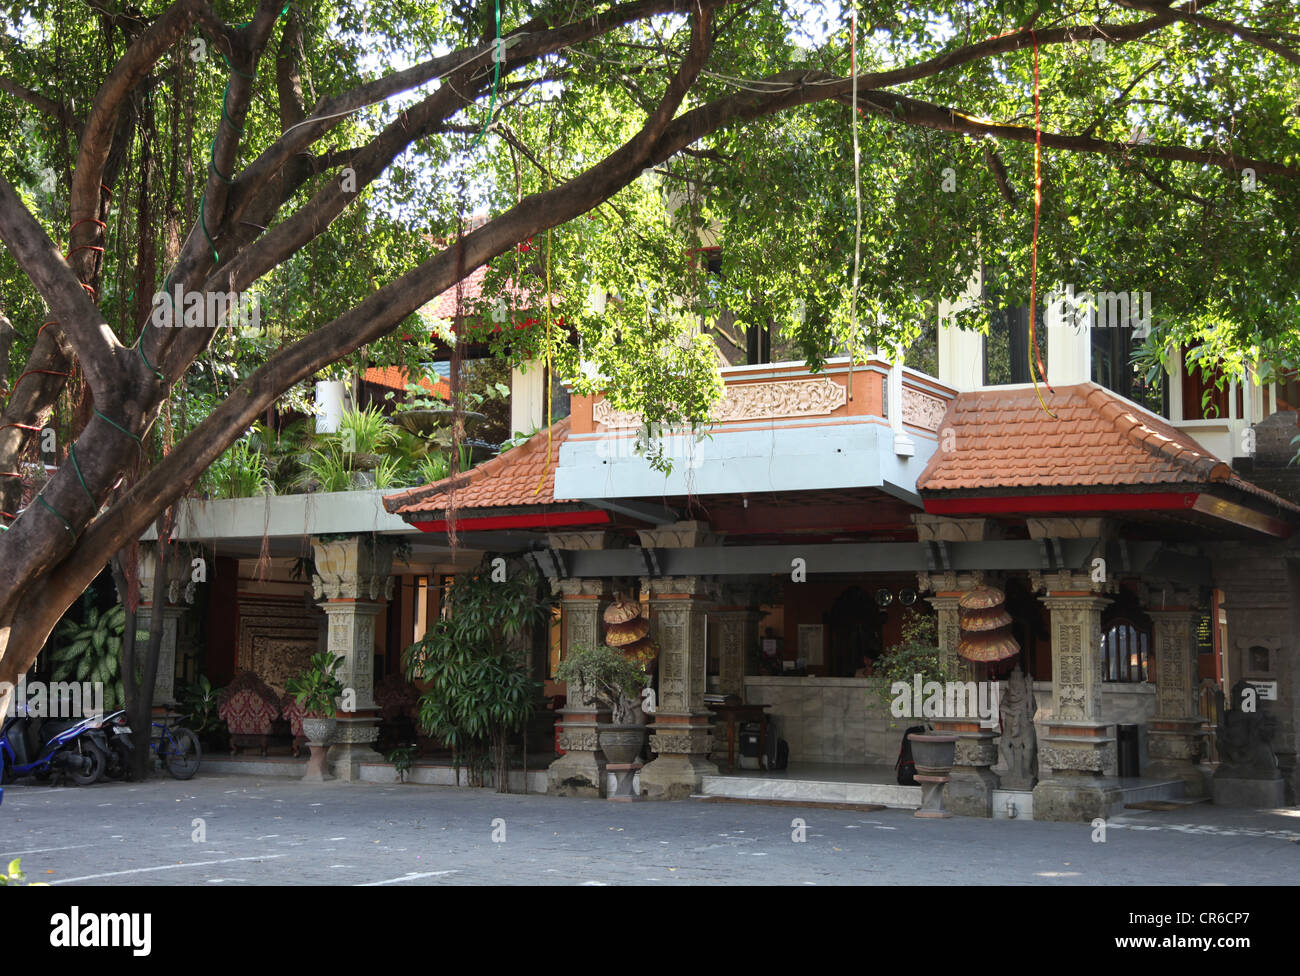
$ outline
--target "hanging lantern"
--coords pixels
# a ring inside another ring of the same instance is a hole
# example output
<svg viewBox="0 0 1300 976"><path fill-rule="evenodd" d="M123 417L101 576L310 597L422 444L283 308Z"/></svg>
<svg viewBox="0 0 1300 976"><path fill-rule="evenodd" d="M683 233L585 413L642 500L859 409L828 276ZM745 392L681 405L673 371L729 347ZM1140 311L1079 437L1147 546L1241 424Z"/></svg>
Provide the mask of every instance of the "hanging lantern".
<svg viewBox="0 0 1300 976"><path fill-rule="evenodd" d="M1009 630L1014 620L1005 608L1005 594L994 586L980 586L964 594L959 600L961 636L956 652L967 660L984 663L996 663L1017 656L1021 647Z"/></svg>
<svg viewBox="0 0 1300 976"><path fill-rule="evenodd" d="M611 647L624 647L642 640L649 634L650 622L642 616L624 623L612 624L608 626L606 634L606 644Z"/></svg>

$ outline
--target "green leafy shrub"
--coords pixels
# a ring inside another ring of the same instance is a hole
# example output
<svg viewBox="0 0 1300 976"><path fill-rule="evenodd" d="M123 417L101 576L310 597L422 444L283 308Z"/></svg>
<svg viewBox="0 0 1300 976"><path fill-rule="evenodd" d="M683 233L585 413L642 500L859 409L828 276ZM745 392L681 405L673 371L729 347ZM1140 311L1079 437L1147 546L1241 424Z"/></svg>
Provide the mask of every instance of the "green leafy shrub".
<svg viewBox="0 0 1300 976"><path fill-rule="evenodd" d="M871 693L881 701L886 714L890 714L890 707L894 698L891 690L894 683L902 682L911 687L917 675L921 676L922 683L931 681L946 682L952 677L938 645L937 628L937 617L908 610L903 618L899 641L888 648L875 662L871 676ZM891 728L897 724L891 721Z"/></svg>
<svg viewBox="0 0 1300 976"><path fill-rule="evenodd" d="M445 600L445 615L433 624L424 639L408 647L404 656L408 678L429 683L419 702L419 722L426 732L452 748L456 768L467 766L476 785L482 785L483 757L490 756L500 791L507 791L506 743L510 734L522 728L533 714L541 688L528 672L522 648L533 627L543 623L548 604L539 599L536 576L528 573L512 573L503 581L494 581L486 568L476 572L456 577Z"/></svg>

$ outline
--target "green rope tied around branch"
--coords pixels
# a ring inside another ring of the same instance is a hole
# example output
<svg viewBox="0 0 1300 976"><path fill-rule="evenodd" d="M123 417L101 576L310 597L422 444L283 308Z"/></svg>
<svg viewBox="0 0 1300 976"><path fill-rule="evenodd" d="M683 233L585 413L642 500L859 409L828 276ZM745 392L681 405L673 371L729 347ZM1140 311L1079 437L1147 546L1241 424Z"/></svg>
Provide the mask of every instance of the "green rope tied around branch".
<svg viewBox="0 0 1300 976"><path fill-rule="evenodd" d="M35 499L42 504L45 508L58 518L65 528L75 539L76 533L69 521L61 514L56 510L44 499L43 494L38 494Z"/></svg>
<svg viewBox="0 0 1300 976"><path fill-rule="evenodd" d="M500 0L496 0L495 7L494 70L492 88L489 109L482 128L471 144L470 149L475 148L482 140L491 122L497 97L501 66L503 59L503 40L501 36L501 21Z"/></svg>
<svg viewBox="0 0 1300 976"><path fill-rule="evenodd" d="M92 410L98 417L119 431L127 435L137 442L139 445L143 446L141 438L137 435L111 419L102 413L96 407Z"/></svg>
<svg viewBox="0 0 1300 976"><path fill-rule="evenodd" d="M98 504L88 486L80 469L79 463L75 451L75 444L69 447L69 456L79 481L91 502L94 508L98 508Z"/></svg>

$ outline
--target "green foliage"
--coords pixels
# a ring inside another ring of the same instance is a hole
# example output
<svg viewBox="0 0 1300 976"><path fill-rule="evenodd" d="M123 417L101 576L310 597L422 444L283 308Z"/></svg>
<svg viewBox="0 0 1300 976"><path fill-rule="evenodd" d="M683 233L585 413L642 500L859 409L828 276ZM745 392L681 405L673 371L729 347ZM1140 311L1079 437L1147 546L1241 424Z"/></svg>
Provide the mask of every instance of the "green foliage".
<svg viewBox="0 0 1300 976"><path fill-rule="evenodd" d="M323 650L312 656L307 669L286 682L286 690L293 695L308 717L333 718L337 713L337 699L343 692L343 686L337 675L345 660L342 656L336 657Z"/></svg>
<svg viewBox="0 0 1300 976"><path fill-rule="evenodd" d="M350 409L343 412L337 436L345 452L351 454L377 454L398 443L397 429L378 407L371 406L361 410Z"/></svg>
<svg viewBox="0 0 1300 976"><path fill-rule="evenodd" d="M266 455L258 448L251 436L233 444L205 473L203 482L212 498L240 498L275 494L275 485L269 473Z"/></svg>
<svg viewBox="0 0 1300 976"><path fill-rule="evenodd" d="M891 689L895 682L904 682L911 688L916 675L920 675L923 684L929 681L947 682L951 677L951 671L938 647L937 616L930 614L924 614L909 608L904 615L899 641L891 646L875 661L870 680L871 693L881 701L885 714L890 714L889 707L894 698Z"/></svg>
<svg viewBox="0 0 1300 976"><path fill-rule="evenodd" d="M449 460L445 454L439 452L430 454L418 462L417 467L418 483L423 484L431 484L446 478L450 472Z"/></svg>
<svg viewBox="0 0 1300 976"><path fill-rule="evenodd" d="M93 596L88 592L83 599L84 623L66 617L54 630L55 647L50 659L53 663L52 680L58 682L68 681L102 683L104 690L104 706L106 713L121 709L125 700L121 671L123 642L126 614L125 607L119 604L102 613L93 604Z"/></svg>
<svg viewBox="0 0 1300 976"><path fill-rule="evenodd" d="M477 756L490 755L497 772L498 789L506 790L506 742L509 734L522 728L534 712L540 689L525 667L524 644L534 627L544 623L547 604L538 597L538 581L532 573L514 572L503 581L493 581L488 568L455 577L445 599L445 613L429 630L425 638L405 649L405 664L409 680L428 682L428 690L420 697L419 718L423 729L452 749L458 767L463 764L474 770Z"/></svg>
<svg viewBox="0 0 1300 976"><path fill-rule="evenodd" d="M0 886L49 886L42 882L26 882L26 876L21 870L21 858L14 858L0 875Z"/></svg>
<svg viewBox="0 0 1300 976"><path fill-rule="evenodd" d="M416 747L408 744L395 747L386 754L385 759L394 765L395 773L399 782L404 782L414 762Z"/></svg>
<svg viewBox="0 0 1300 976"><path fill-rule="evenodd" d="M556 668L555 678L568 683L571 690L582 689L583 703L589 705L600 703L610 710L614 724L631 724L643 688L648 685L650 678L641 665L629 658L618 649L602 645L596 646L577 645L569 648L564 659Z"/></svg>
<svg viewBox="0 0 1300 976"><path fill-rule="evenodd" d="M205 675L201 675L196 683L184 685L179 692L181 719L181 724L200 735L210 732L220 727L222 722L218 714L218 691Z"/></svg>

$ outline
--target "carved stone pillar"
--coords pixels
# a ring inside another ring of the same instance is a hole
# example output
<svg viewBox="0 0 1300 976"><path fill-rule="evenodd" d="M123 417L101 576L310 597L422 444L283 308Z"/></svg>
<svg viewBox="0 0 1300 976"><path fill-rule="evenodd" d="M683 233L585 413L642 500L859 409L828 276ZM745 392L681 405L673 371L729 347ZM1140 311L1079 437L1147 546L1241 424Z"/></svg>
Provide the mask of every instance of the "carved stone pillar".
<svg viewBox="0 0 1300 976"><path fill-rule="evenodd" d="M1112 803L1118 799L1118 789L1101 782L1103 771L1115 761L1115 740L1102 716L1101 614L1110 602L1100 593L1106 584L1082 573L1061 572L1049 575L1031 574L1036 587L1048 590L1042 601L1050 611L1053 673L1051 702L1037 715L1040 780L1033 790L1034 820L1078 821L1107 817ZM1043 771L1050 766L1051 775L1043 779Z"/></svg>
<svg viewBox="0 0 1300 976"><path fill-rule="evenodd" d="M1149 727L1148 751L1151 758L1146 774L1155 778L1184 780L1187 796L1207 795L1207 783L1199 764L1203 732L1196 699L1196 669L1198 648L1195 634L1199 613L1189 606L1147 611L1153 620L1156 694L1156 714Z"/></svg>
<svg viewBox="0 0 1300 976"><path fill-rule="evenodd" d="M173 579L167 586L162 611L163 638L160 647L153 696L153 710L156 715L163 715L176 703L175 688L176 657L178 644L179 623L194 600L196 586L192 583L183 584ZM140 601L137 613L137 649L147 647L152 616L152 598L158 563L155 547L142 544L139 554L138 571L140 590ZM180 557L174 552L168 563L173 563Z"/></svg>
<svg viewBox="0 0 1300 976"><path fill-rule="evenodd" d="M716 774L717 766L707 758L712 748L711 717L704 704L707 669L706 621L715 586L697 577L642 579L642 589L650 595L652 632L659 646L659 695L650 747L659 756L641 770L640 779L642 789L648 799L682 799L698 792L702 776Z"/></svg>
<svg viewBox="0 0 1300 976"><path fill-rule="evenodd" d="M609 721L609 713L586 703L583 688L569 685L565 707L560 710L558 745L566 752L548 767L548 795L601 797L605 795L605 758L598 745L597 724ZM570 648L581 645L598 646L603 643L602 614L610 602L607 581L599 579L565 579L552 581L553 592L560 597L563 631L563 652L566 656Z"/></svg>
<svg viewBox="0 0 1300 976"><path fill-rule="evenodd" d="M714 635L719 662L718 693L744 697L744 678L748 655L758 641L758 628L761 612L758 607L757 587L727 587L720 596L723 603L713 609L708 616L710 630Z"/></svg>
<svg viewBox="0 0 1300 976"><path fill-rule="evenodd" d="M958 696L958 700L974 709L976 714L938 717L930 720L936 732L957 737L954 765L943 796L944 807L957 815L991 818L993 810L993 792L998 786L998 778L990 769L997 761L995 724L991 727L981 725L976 696ZM933 591L934 595L926 598L938 614L938 645L952 682L977 682L983 669L959 656L956 650L960 640L959 600L964 593L980 584L982 574L918 574L921 589Z"/></svg>
<svg viewBox="0 0 1300 976"><path fill-rule="evenodd" d="M362 763L383 761L371 744L378 738L378 712L374 700L375 619L392 595L392 544L369 536L357 535L338 539L317 536L312 540L316 573L313 579L314 597L328 616L326 649L332 656L345 658L339 676L344 689L342 703L353 707L339 712L335 738L327 757L334 775L341 780L358 780Z"/></svg>

